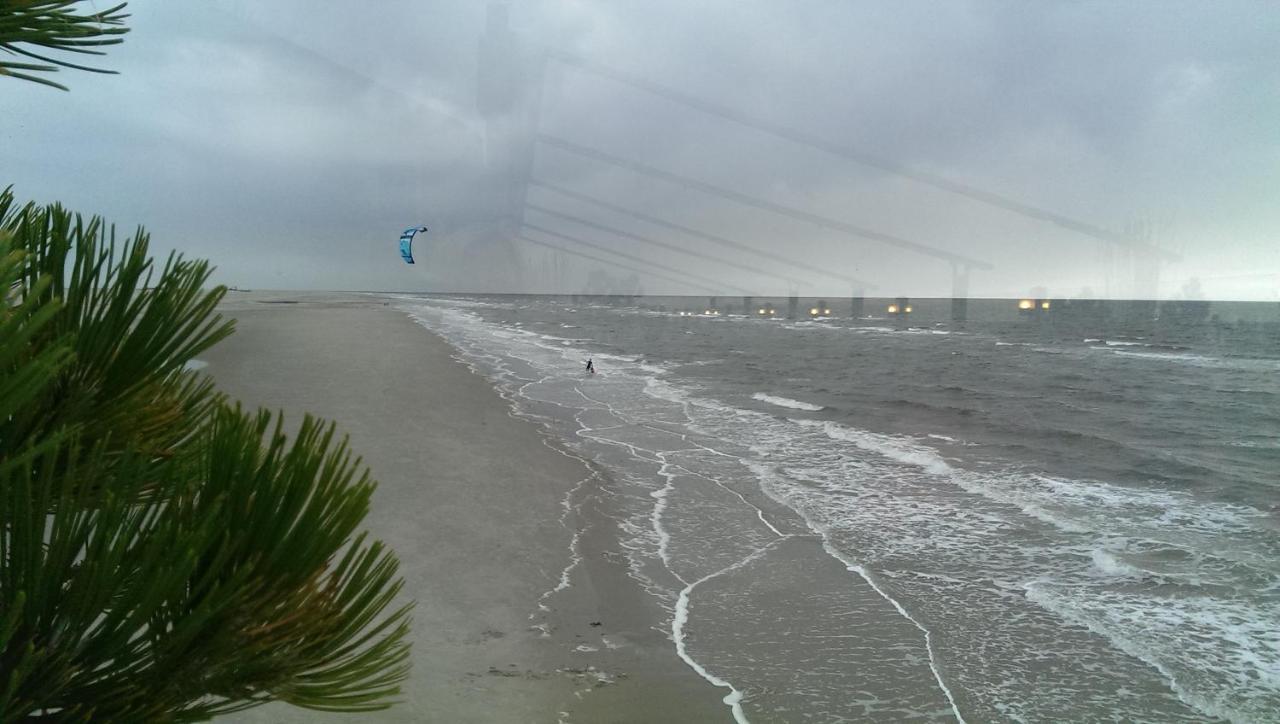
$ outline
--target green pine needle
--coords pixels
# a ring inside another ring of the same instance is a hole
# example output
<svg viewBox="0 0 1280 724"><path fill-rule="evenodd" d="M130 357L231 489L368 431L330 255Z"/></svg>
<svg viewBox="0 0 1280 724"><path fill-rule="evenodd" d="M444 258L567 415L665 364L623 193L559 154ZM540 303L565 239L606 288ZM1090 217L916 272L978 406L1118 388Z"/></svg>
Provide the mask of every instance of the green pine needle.
<svg viewBox="0 0 1280 724"><path fill-rule="evenodd" d="M128 28L124 27L126 2L103 10L96 10L93 3L80 0L0 0L0 51L41 61L40 65L0 59L0 75L12 77L66 90L65 86L33 73L54 73L62 67L98 73L115 73L109 70L79 64L45 54L43 50L74 54L105 55L99 48L121 43ZM87 12L78 11L76 6L86 6Z"/></svg>
<svg viewBox="0 0 1280 724"><path fill-rule="evenodd" d="M229 405L203 376L185 370L185 363L232 331L214 311L223 289L205 290L210 267L174 256L158 269L147 253L149 239L141 230L122 241L98 218L85 219L58 206L17 205L9 189L0 192L0 590L0 721L197 721L277 700L322 711L367 712L392 705L409 670L409 604L398 603L402 586L394 554L360 530L376 485L332 425L307 417L292 440L284 437L282 418Z"/></svg>

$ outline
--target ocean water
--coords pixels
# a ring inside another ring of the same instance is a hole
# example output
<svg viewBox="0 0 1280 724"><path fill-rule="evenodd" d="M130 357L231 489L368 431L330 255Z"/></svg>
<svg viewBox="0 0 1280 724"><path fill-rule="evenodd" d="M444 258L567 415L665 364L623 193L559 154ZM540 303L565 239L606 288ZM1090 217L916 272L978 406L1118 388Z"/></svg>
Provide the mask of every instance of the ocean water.
<svg viewBox="0 0 1280 724"><path fill-rule="evenodd" d="M744 721L1280 721L1280 304L1056 303L1049 312L1021 315L1010 301L970 301L966 323L951 323L946 302L917 301L910 319L864 316L794 321L728 314L679 316L707 300L649 299L593 301L546 297L402 297L395 303L458 349L458 357L494 381L517 409L609 472L611 498L634 576L666 608L672 645L692 668L725 691L726 717ZM589 357L599 373L583 373Z"/></svg>

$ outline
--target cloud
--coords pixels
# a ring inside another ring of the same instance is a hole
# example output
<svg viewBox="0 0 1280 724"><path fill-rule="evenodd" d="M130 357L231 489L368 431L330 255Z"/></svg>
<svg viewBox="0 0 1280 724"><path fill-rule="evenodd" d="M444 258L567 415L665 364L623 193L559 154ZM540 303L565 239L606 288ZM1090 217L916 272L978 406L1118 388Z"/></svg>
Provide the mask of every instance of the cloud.
<svg viewBox="0 0 1280 724"><path fill-rule="evenodd" d="M1007 1L856 3L811 0L795 3L535 0L510 6L527 79L539 77L538 50L554 47L757 118L1114 230L1148 218L1185 261L1164 266L1160 293L1172 293L1199 275L1208 294L1266 296L1265 281L1230 282L1232 272L1280 272L1275 254L1280 211L1273 199L1280 172L1277 18L1251 3L1027 3ZM484 6L475 2L384 0L375 6L217 0L199 4L134 0L134 32L108 60L123 75L105 78L68 74L70 95L6 84L7 104L0 112L0 154L20 194L66 202L155 230L158 243L208 257L246 286L404 288L425 284L421 271L395 266L394 237L401 226L428 221L454 244L520 254L487 238L504 234L510 179L524 172L519 151L530 133L525 107L486 118L476 108L479 39L486 25ZM781 139L560 63L549 62L541 92L539 130L747 194L993 261L997 269L972 276L972 294L1045 286L1062 292L1117 279L1100 242ZM540 147L534 156L533 174L716 234L877 278L885 289L940 296L950 293L950 268L937 260L786 219L689 189ZM736 284L773 285L769 278L650 248L642 252ZM594 219L640 233L677 235L597 211ZM501 283L546 288L539 260L524 283L505 275ZM818 293L843 293L817 278L799 278ZM469 272L448 282L458 288L487 281ZM1111 285L1114 294L1136 294L1130 279ZM585 266L564 284L586 283ZM600 234L601 244L635 244Z"/></svg>

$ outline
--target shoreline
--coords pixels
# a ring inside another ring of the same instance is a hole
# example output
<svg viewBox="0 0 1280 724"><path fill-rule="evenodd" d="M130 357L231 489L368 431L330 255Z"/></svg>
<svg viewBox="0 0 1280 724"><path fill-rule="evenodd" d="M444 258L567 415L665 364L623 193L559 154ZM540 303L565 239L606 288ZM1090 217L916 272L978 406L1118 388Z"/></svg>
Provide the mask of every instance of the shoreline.
<svg viewBox="0 0 1280 724"><path fill-rule="evenodd" d="M247 405L283 409L294 425L305 411L335 421L379 482L365 526L398 552L406 597L419 600L414 613L414 667L397 707L360 717L361 721L547 722L733 721L723 688L715 687L681 661L664 625L664 612L629 574L603 490L610 484L606 472L562 447L540 424L516 414L515 403L459 358L452 346L376 295L281 293L237 294L225 300L219 311L237 319L237 333L201 358L220 389ZM352 721L350 717L273 704L219 719L231 722Z"/></svg>
<svg viewBox="0 0 1280 724"><path fill-rule="evenodd" d="M1064 521L1080 520L1083 532L1115 530L1078 502L1099 492L1189 513L1179 498L1067 476L1046 489L1003 457L967 456L919 437L958 438L879 426L875 404L844 406L852 388L822 382L843 345L820 344L809 367L792 366L790 334L766 325L706 328L698 338L672 334L670 324L598 307L423 301L397 296L277 295L240 307L307 310L281 319L328 325L392 324L395 314L352 316L351 308L388 306L412 319L387 368L374 350L341 353L346 367L327 381L349 382L350 371L391 378L391 395L419 395L410 385L461 387L460 372L473 391L445 390L470 417L477 400L489 400L504 414L489 455L518 462L492 490L522 502L520 521L541 520L545 530L517 553L544 565L505 566L527 583L520 624L534 636L505 642L528 655L510 668L461 669L468 685L483 675L535 680L526 698L498 704L477 684L478 701L447 710L451 720L564 721L766 721L797 718L950 720L1123 712L1189 722L1266 703L1265 684L1237 708L1219 709L1212 678L1201 683L1202 699L1168 681L1160 630L1149 634L1154 651L1135 651L1124 626L1081 626L1081 614L1063 604L1114 585L1115 573L1079 557L1080 536L1037 514L1036 501L1062 501ZM411 405L398 418L433 427L430 445L443 443L469 421ZM736 376L685 368L690 359L732 365L737 333L748 335L742 346L759 364ZM947 380L947 356L913 339L896 338L883 357L914 349ZM1195 625L1201 650L1213 651L1218 617ZM985 360L990 339L951 341ZM1218 505L1216 513L1255 531L1248 514ZM259 344L289 358L289 338L276 335ZM1200 610L1175 610L1140 595L1150 609L1180 616ZM329 344L360 336L328 329L319 336ZM560 472L542 484L531 484L545 463ZM1027 505L1001 497L1011 491L1031 491ZM591 356L605 366L597 376L581 371ZM483 493L471 520L488 520ZM475 457L460 456L457 466L474 474ZM534 440L523 454L509 444L515 438ZM435 349L436 361L421 359L423 343ZM1171 659L1217 674L1176 653ZM1147 517L1128 519L1141 535ZM1256 606L1246 626L1266 619ZM536 697L537 714L519 712ZM379 407L362 400L361 416ZM466 433L450 444L474 444ZM476 715L480 704L499 714Z"/></svg>
<svg viewBox="0 0 1280 724"><path fill-rule="evenodd" d="M698 449L735 460L737 454L709 448L659 424L637 439L602 437L599 430L626 429L633 423L604 402L606 421L601 429L571 413L592 409L599 399L559 372L575 355L530 362L538 354L498 335L497 347L474 342L465 331L457 341L460 355L474 368L496 367L500 392L532 407L518 414L537 421L540 428L578 439L611 470L619 470L616 489L602 492L616 500L631 497L631 502L613 506L628 522L627 547L651 545L634 572L655 602L663 602L664 637L684 665L716 688L729 714L671 721L749 721L753 715L769 722L778 712L799 712L819 701L809 677L832 680L829 709L875 720L900 705L942 720L963 721L938 673L925 631L866 576L858 574L829 549L819 527L764 487L764 474L758 473L741 487L709 470L685 469L677 457ZM722 534L714 551L705 549L688 533L711 522ZM434 332L438 324L413 311L412 317ZM826 646L789 645L782 642L832 642ZM796 619L780 612L806 610ZM846 700L850 686L857 694L853 703ZM539 390L541 375L553 387ZM503 366L514 359L517 372Z"/></svg>

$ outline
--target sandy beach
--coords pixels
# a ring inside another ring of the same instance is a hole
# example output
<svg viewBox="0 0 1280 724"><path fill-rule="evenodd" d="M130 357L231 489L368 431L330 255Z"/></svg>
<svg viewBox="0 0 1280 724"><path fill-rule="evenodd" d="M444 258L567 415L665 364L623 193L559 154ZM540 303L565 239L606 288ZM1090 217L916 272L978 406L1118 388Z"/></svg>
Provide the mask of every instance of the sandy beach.
<svg viewBox="0 0 1280 724"><path fill-rule="evenodd" d="M283 410L295 424L305 411L337 422L380 484L366 526L399 554L406 598L415 600L412 673L398 707L369 716L340 716L274 704L222 719L239 722L382 721L391 722L583 722L732 721L730 710L720 701L728 690L712 686L679 659L664 627L663 613L627 574L607 502L574 508L567 497L574 488L609 485L607 476L562 449L533 423L513 416L511 406L484 379L453 358L453 349L375 295L241 292L229 294L221 311L237 320L237 332L202 358L222 390L249 406Z"/></svg>

